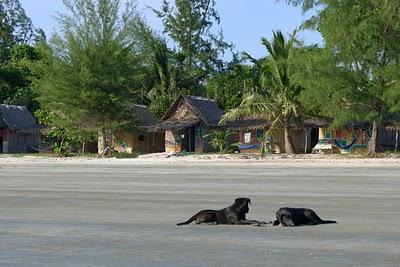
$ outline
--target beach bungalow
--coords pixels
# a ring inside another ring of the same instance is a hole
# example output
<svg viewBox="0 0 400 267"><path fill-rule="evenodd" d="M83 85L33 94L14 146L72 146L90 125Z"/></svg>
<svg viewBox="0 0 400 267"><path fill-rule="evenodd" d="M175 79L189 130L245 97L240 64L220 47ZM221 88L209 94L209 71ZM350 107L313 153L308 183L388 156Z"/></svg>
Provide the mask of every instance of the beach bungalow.
<svg viewBox="0 0 400 267"><path fill-rule="evenodd" d="M350 124L344 127L338 128L331 127L329 123L328 123L318 128L318 143L313 148L313 153L331 153L335 154L342 153L361 153L359 154L367 153L368 144L371 138L371 126L367 123L356 123ZM394 150L396 145L396 132L393 128L386 124L386 127L379 127L378 132L377 145L378 151Z"/></svg>
<svg viewBox="0 0 400 267"><path fill-rule="evenodd" d="M115 150L121 153L139 153L141 154L163 152L164 150L164 133L160 132L154 131L154 127L157 125L158 121L146 106L140 105L133 105L132 110L137 121L137 129L134 131L118 131L107 141L113 144L114 150ZM103 139L100 133L99 135L98 142L98 153L102 154L104 150Z"/></svg>
<svg viewBox="0 0 400 267"><path fill-rule="evenodd" d="M269 139L264 135L271 129L271 123L267 120L260 119L246 118L227 123L225 124L228 129L232 131L237 131L237 136L234 140L239 143L238 150L243 153L259 153L263 142L267 141L268 149L276 153L283 153L285 145L284 136L284 131L282 128L278 128L271 130ZM317 138L313 137L313 131L307 129L315 125L310 122L298 125L292 122L290 130L293 145L296 151L301 153L305 151L311 151L313 146L317 143Z"/></svg>
<svg viewBox="0 0 400 267"><path fill-rule="evenodd" d="M215 101L206 98L195 96L188 96L180 95L174 102L165 114L157 126L157 131L165 131L165 150L167 153L186 152L194 152L199 153L210 152L214 150L209 143L211 137L205 137L211 130L220 128L219 122L223 114L222 110L218 108Z"/></svg>
<svg viewBox="0 0 400 267"><path fill-rule="evenodd" d="M0 153L16 153L37 152L39 149L39 141L40 137L39 130L40 128L34 117L25 106L19 106L0 104Z"/></svg>

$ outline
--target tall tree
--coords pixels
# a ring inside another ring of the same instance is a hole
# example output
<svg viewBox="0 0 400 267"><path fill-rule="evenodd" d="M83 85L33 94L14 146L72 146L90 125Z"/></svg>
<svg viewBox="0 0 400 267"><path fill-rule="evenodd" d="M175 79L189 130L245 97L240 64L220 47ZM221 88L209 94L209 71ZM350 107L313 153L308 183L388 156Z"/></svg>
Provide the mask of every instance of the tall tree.
<svg viewBox="0 0 400 267"><path fill-rule="evenodd" d="M313 53L314 64L303 69L309 70L308 75L299 80L312 84L305 93L310 96L319 94L322 96L315 99L320 105L334 111L334 120L341 124L350 122L355 119L370 122L372 126L371 137L368 147L368 154L375 155L377 147L378 128L390 111L399 111L400 89L400 82L398 74L400 70L399 60L400 46L398 39L400 35L400 2L389 0L345 0L341 1L329 0L289 0L290 3L300 5L306 10L316 5L319 6L314 17L310 20L308 25L312 25L321 33L325 40L325 47L318 53ZM332 116L332 111L324 114ZM321 64L322 61L329 64Z"/></svg>
<svg viewBox="0 0 400 267"><path fill-rule="evenodd" d="M161 10L154 10L158 17L162 19L164 26L164 30L174 42L178 49L176 58L178 63L182 65L182 71L179 75L185 75L187 79L191 79L196 82L191 84L190 91L194 94L201 94L203 90L202 83L214 70L223 67L223 62L221 56L230 45L223 41L223 36L221 31L216 35L212 28L220 23L220 18L215 7L215 0L175 0L173 5L170 0L163 0Z"/></svg>
<svg viewBox="0 0 400 267"><path fill-rule="evenodd" d="M177 97L182 94L187 94L191 92L188 88L195 86L195 81L179 73L183 72L182 65L176 60L176 52L171 50L167 47L166 42L156 37L152 41L152 51L149 55L148 61L150 84L150 90L148 93L148 97L151 101L150 108L155 115L160 118L166 111Z"/></svg>
<svg viewBox="0 0 400 267"><path fill-rule="evenodd" d="M85 129L102 130L104 139L103 143L107 145L107 132L118 127L135 127L130 108L138 98L138 91L142 65L135 50L140 46L137 36L137 25L142 22L136 10L135 1L125 1L125 8L122 7L123 2L119 0L64 0L65 5L70 13L58 15L61 36L57 34L50 40L49 46L42 46L42 50L45 60L33 67L39 79L35 80L35 87L39 96L38 99L43 109L48 112L55 113L55 117L62 118L68 126L73 122L74 126Z"/></svg>
<svg viewBox="0 0 400 267"><path fill-rule="evenodd" d="M0 68L0 74L1 78L4 82L3 86L0 85L0 103L3 103L17 105L26 105L30 111L34 111L39 107L35 97L31 84L32 74L30 68L31 63L40 59L38 51L35 47L25 44L22 45L14 45L11 50L11 57L9 62Z"/></svg>
<svg viewBox="0 0 400 267"><path fill-rule="evenodd" d="M246 54L252 61L259 74L259 82L252 88L252 92L245 97L239 107L230 111L225 116L225 120L233 119L244 116L254 116L267 119L272 120L272 128L278 125L282 126L284 130L285 144L285 153L295 153L295 149L293 145L290 133L290 124L293 118L299 115L301 108L298 98L302 88L291 79L291 58L294 48L295 36L296 32L293 33L287 41L281 31L273 32L273 38L271 42L265 38L262 39L263 44L266 48L268 53L267 57L259 59L255 59Z"/></svg>
<svg viewBox="0 0 400 267"><path fill-rule="evenodd" d="M24 10L21 5L19 0L1 0L0 3L0 63L3 63L9 60L12 46L16 44L21 44L26 43L32 40L34 32L34 28L30 19L26 14Z"/></svg>
<svg viewBox="0 0 400 267"><path fill-rule="evenodd" d="M238 107L247 91L247 88L251 88L257 78L256 72L255 72L253 67L244 63L245 59L239 58L235 55L231 62L228 63L226 68L215 73L209 78L206 84L206 88L207 96L217 102L217 105L225 111Z"/></svg>

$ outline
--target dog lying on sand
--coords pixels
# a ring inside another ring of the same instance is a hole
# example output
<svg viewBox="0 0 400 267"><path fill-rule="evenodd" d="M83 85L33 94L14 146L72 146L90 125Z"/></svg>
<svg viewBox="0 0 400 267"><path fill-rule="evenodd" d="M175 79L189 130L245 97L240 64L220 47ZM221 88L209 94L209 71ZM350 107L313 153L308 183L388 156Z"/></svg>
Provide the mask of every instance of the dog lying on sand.
<svg viewBox="0 0 400 267"><path fill-rule="evenodd" d="M218 210L202 210L200 211L185 222L179 223L178 222L177 226L190 224L191 222L195 221L196 224L208 223L223 224L228 224L233 225L237 224L244 225L256 225L265 224L265 222L258 221L254 220L247 220L246 215L249 211L248 205L251 204L251 200L248 198L237 198L234 203L230 206L226 208Z"/></svg>
<svg viewBox="0 0 400 267"><path fill-rule="evenodd" d="M319 217L312 209L304 208L293 208L285 207L279 209L276 213L276 219L273 224L275 226L279 225L286 226L312 225L325 224L337 223L336 221L328 220L324 220Z"/></svg>

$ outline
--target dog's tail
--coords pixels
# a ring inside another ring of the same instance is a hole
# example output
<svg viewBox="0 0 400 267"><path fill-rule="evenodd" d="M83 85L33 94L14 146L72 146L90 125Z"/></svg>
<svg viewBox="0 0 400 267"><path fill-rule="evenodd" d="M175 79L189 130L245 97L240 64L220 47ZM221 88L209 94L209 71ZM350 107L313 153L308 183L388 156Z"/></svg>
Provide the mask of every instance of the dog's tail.
<svg viewBox="0 0 400 267"><path fill-rule="evenodd" d="M311 211L311 212L307 217L313 221L314 223L319 224L330 224L337 223L336 221L332 220L324 220L317 215L314 211Z"/></svg>
<svg viewBox="0 0 400 267"><path fill-rule="evenodd" d="M324 224L332 224L337 223L337 221L331 220L323 220L319 223Z"/></svg>
<svg viewBox="0 0 400 267"><path fill-rule="evenodd" d="M186 222L178 223L177 226L185 225L189 224L195 220L196 220L198 214L196 214L193 216L188 220Z"/></svg>

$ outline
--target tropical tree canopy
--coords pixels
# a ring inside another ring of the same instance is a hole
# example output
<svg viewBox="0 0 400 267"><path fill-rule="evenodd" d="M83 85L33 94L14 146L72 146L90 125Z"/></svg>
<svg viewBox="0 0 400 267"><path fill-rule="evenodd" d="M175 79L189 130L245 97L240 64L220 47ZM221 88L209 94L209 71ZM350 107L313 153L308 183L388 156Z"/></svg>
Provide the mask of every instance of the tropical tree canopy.
<svg viewBox="0 0 400 267"><path fill-rule="evenodd" d="M175 0L173 1L163 0L161 10L154 10L158 17L162 19L164 26L164 32L167 33L177 47L176 55L177 61L181 66L181 70L180 75L185 76L196 82L195 84L188 84L192 87L185 89L189 89L191 94L199 95L205 93L202 84L214 71L223 67L223 61L220 56L232 45L227 44L223 39L222 31L215 30L215 28L220 22L220 18L215 7L216 0Z"/></svg>
<svg viewBox="0 0 400 267"><path fill-rule="evenodd" d="M58 19L61 29L60 33L53 36L48 45L42 45L40 50L45 60L33 67L38 78L35 83L37 91L39 95L38 99L43 109L49 112L56 112L57 117L65 121L67 126L72 124L79 128L85 129L89 128L94 129L110 130L120 127L134 127L134 118L130 108L138 99L142 69L142 64L136 50L140 45L137 36L137 25L142 22L136 10L134 1L126 1L124 8L122 0L63 0L70 13L59 15Z"/></svg>
<svg viewBox="0 0 400 267"><path fill-rule="evenodd" d="M307 88L303 93L302 99L305 106L314 108L317 106L321 107L320 114L333 118L336 125L341 125L356 121L366 121L372 125L371 138L368 148L369 154L373 155L376 151L377 131L383 121L394 113L400 111L400 82L398 78L400 71L399 63L400 45L397 38L400 34L400 2L387 0L346 0L342 1L328 0L318 1L288 1L292 3L303 5L306 9L318 4L317 14L307 23L318 30L324 38L325 44L323 48L311 48L303 54L303 66L299 69L303 74L296 80Z"/></svg>
<svg viewBox="0 0 400 267"><path fill-rule="evenodd" d="M248 54L245 55L252 61L259 76L257 83L250 89L250 93L246 95L238 108L230 110L224 117L225 121L247 116L259 117L272 120L272 129L278 125L282 125L285 131L285 149L287 153L294 153L295 151L292 142L289 129L291 120L299 115L301 108L298 98L302 88L291 80L291 66L290 62L292 52L294 47L296 31L291 35L287 41L281 31L277 31L273 33L273 39L270 41L265 38L261 40L266 49L268 54L265 58L255 59Z"/></svg>
<svg viewBox="0 0 400 267"><path fill-rule="evenodd" d="M34 34L34 30L31 19L26 15L25 11L22 7L19 0L2 0L0 3L0 63L3 63L10 59L11 48L16 44L21 44L26 43L32 40Z"/></svg>

